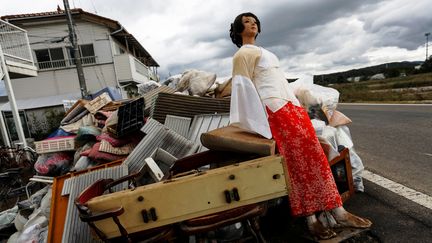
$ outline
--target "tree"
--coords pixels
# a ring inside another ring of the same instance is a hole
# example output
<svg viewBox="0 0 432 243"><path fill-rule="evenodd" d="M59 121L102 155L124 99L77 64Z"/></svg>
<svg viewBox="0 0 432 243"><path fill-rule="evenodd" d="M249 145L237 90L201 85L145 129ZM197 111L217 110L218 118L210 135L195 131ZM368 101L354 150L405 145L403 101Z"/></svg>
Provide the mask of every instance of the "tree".
<svg viewBox="0 0 432 243"><path fill-rule="evenodd" d="M431 56L426 60L424 61L420 68L420 72L424 73L427 72L432 72L432 56Z"/></svg>

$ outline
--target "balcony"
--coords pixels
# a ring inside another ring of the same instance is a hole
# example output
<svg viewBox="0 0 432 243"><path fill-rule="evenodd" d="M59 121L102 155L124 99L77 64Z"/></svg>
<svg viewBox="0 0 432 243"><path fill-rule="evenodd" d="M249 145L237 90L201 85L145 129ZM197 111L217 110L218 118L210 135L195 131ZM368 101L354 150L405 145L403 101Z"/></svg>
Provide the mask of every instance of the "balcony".
<svg viewBox="0 0 432 243"><path fill-rule="evenodd" d="M27 32L20 28L4 21L0 20L0 50L3 54L7 68L7 70L3 70L0 67L0 76L2 76L7 71L8 71L11 78L16 78L33 76L37 76L37 70L34 64L28 39Z"/></svg>
<svg viewBox="0 0 432 243"><path fill-rule="evenodd" d="M134 82L137 83L144 83L150 80L158 80L155 74L150 68L145 65L132 55L125 53L126 54L114 55L114 62L115 68L119 82L122 83Z"/></svg>
<svg viewBox="0 0 432 243"><path fill-rule="evenodd" d="M75 59L63 59L61 60L57 60L42 62L38 62L37 65L40 71L41 70L45 70L62 69L71 67L75 67L76 63ZM89 65L98 63L97 62L97 56L89 56L85 57L81 57L81 61L83 66Z"/></svg>

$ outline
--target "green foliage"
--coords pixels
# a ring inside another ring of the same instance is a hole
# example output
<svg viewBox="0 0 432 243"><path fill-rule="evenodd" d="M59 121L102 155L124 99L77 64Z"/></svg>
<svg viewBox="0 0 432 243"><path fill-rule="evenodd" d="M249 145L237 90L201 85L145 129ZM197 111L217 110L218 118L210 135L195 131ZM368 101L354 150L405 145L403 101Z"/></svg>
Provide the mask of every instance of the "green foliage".
<svg viewBox="0 0 432 243"><path fill-rule="evenodd" d="M410 74L415 72L414 67L420 64L422 62L392 62L394 63L389 63L373 66L357 69L349 70L349 71L327 74L314 75L313 81L317 84L323 85L344 83L348 83L347 79L353 77L360 77L360 81L365 81L370 77L376 74L381 73L387 73L386 77L397 77L402 72Z"/></svg>
<svg viewBox="0 0 432 243"><path fill-rule="evenodd" d="M385 77L390 78L399 77L400 75L400 71L397 69L387 69L384 73Z"/></svg>
<svg viewBox="0 0 432 243"><path fill-rule="evenodd" d="M340 102L416 102L432 102L432 91L425 89L411 89L416 88L427 87L432 86L432 73L425 74L419 74L405 77L401 77L382 80L374 80L355 83L336 84L332 86L340 92Z"/></svg>
<svg viewBox="0 0 432 243"><path fill-rule="evenodd" d="M432 72L432 56L431 56L426 60L425 61L422 65L421 64L420 71L421 73Z"/></svg>
<svg viewBox="0 0 432 243"><path fill-rule="evenodd" d="M31 136L37 141L45 139L47 136L60 127L60 123L64 116L64 112L62 110L54 109L48 109L43 112L43 118L37 116L36 113L32 113L28 112L27 116L29 121L29 126L31 126Z"/></svg>

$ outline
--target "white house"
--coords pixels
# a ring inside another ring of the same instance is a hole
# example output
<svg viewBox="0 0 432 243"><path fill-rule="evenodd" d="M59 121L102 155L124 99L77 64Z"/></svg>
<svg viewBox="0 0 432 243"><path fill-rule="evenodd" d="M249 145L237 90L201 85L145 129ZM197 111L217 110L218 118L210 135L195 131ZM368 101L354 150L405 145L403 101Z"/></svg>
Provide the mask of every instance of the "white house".
<svg viewBox="0 0 432 243"><path fill-rule="evenodd" d="M132 93L137 84L152 80L157 80L156 69L159 65L139 42L117 21L84 11L80 9L72 9L71 11L74 22L83 65L85 79L87 87L90 93L95 92L106 87L118 87L125 93ZM17 99L25 99L59 95L71 93L76 93L80 91L73 53L70 47L68 28L65 11L60 11L2 16L2 19L26 30L27 30L31 47L38 70L38 77L13 80L13 84L17 95Z"/></svg>
<svg viewBox="0 0 432 243"><path fill-rule="evenodd" d="M19 111L38 113L35 118L46 116L45 111L49 107L58 109L64 100L68 100L80 98L80 89L74 56L71 47L66 16L63 10L59 9L53 12L34 13L2 16L1 19L27 31L32 54L39 74L35 77L29 77L17 79L11 79ZM117 89L123 98L134 96L137 91L136 85L151 80L158 80L157 71L158 64L134 36L127 31L118 21L87 12L81 9L72 9L71 13L73 18L83 65L83 70L88 92L93 93L107 87ZM6 103L0 108L4 113L11 109ZM28 120L27 123L31 123L28 114L23 116Z"/></svg>

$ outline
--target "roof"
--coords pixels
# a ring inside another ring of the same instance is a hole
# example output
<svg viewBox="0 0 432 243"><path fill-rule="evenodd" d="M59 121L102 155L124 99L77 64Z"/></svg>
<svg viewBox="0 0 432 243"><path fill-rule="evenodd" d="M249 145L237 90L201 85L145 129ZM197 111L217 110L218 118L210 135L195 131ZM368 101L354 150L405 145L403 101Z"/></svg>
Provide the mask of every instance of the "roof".
<svg viewBox="0 0 432 243"><path fill-rule="evenodd" d="M71 9L71 14L75 20L79 19L101 25L103 25L110 29L114 38L125 46L127 45L135 47L135 56L143 63L148 66L152 66L159 67L159 65L138 41L135 37L126 30L118 21L91 13L85 11L79 8ZM1 19L9 22L19 26L20 24L34 21L53 20L62 19L66 19L64 10L57 10L59 11L46 12L23 14L10 15L0 16Z"/></svg>
<svg viewBox="0 0 432 243"><path fill-rule="evenodd" d="M36 98L28 99L22 99L16 100L16 102L18 110L23 110L40 108L47 107L62 105L63 105L63 100L77 100L81 98L81 94L79 92L75 93L72 93L64 94L53 96L48 96ZM9 102L7 102L0 107L0 110L5 111L11 111Z"/></svg>

